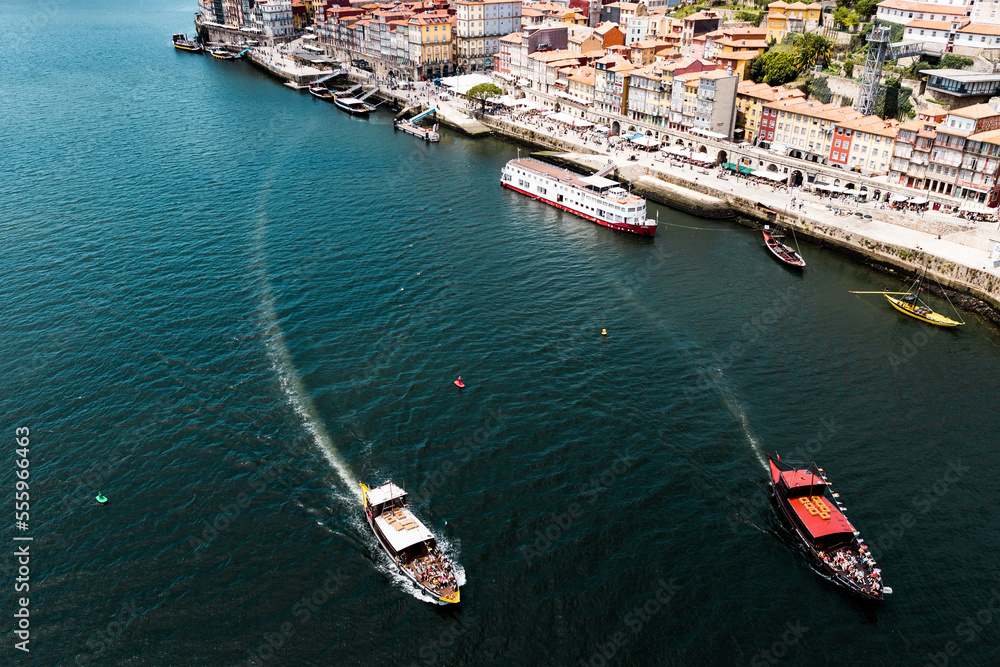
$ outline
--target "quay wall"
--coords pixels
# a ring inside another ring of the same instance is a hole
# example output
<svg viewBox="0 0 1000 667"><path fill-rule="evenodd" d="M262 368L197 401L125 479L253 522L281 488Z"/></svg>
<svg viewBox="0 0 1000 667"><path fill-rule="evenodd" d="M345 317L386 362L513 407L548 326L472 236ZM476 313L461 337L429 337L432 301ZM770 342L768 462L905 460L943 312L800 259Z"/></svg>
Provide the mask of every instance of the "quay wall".
<svg viewBox="0 0 1000 667"><path fill-rule="evenodd" d="M615 172L615 178L652 200L667 206L705 217L726 218L751 229L760 229L763 224L777 225L795 230L797 236L813 244L834 250L854 260L887 274L908 277L927 267L927 273L946 289L942 290L931 282L925 286L933 292L945 294L956 306L982 315L1000 325L1000 279L985 271L948 261L926 252L880 241L812 220L807 215L764 209L756 202L704 184L674 177L667 181L661 172L642 166L629 166ZM562 156L557 160L562 164L587 173L596 171L592 166ZM706 204L705 195L719 203Z"/></svg>

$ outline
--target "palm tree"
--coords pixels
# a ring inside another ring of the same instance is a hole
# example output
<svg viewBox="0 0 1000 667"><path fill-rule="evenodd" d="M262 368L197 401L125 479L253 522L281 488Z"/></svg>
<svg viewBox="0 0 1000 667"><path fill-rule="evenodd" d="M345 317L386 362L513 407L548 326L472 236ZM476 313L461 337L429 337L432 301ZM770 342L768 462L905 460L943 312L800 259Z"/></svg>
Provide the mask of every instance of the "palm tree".
<svg viewBox="0 0 1000 667"><path fill-rule="evenodd" d="M795 45L797 64L800 70L811 70L819 63L825 62L832 56L833 50L833 46L829 39L814 33L807 33L798 40Z"/></svg>

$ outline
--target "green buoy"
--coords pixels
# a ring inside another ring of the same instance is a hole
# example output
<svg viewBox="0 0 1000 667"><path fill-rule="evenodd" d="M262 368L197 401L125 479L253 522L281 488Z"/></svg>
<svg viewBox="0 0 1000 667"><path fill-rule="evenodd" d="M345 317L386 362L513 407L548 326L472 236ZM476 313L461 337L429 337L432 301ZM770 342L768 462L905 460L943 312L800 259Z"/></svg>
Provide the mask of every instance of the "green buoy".
<svg viewBox="0 0 1000 667"><path fill-rule="evenodd" d="M100 504L105 504L109 501L108 500L100 491L96 497L96 501Z"/></svg>

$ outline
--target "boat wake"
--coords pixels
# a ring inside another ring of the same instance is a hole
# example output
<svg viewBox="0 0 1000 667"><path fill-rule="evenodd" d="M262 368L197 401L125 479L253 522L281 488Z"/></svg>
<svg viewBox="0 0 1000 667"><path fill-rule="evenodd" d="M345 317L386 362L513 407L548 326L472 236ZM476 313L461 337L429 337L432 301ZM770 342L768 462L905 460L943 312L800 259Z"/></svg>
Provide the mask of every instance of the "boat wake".
<svg viewBox="0 0 1000 667"><path fill-rule="evenodd" d="M264 238L266 227L266 213L259 214L254 241L255 254L260 277L260 311L265 330L265 346L282 389L313 442L330 464L343 486L338 495L339 499L346 502L349 508L348 524L361 536L375 556L376 569L387 576L400 588L416 598L446 604L431 597L400 571L379 546L361 514L363 498L357 476L353 473L324 427L310 396L304 387L287 345L275 308L275 299L269 275L264 247ZM438 538L438 544L451 560L460 586L465 583L465 572L458 563L455 552L445 540Z"/></svg>
<svg viewBox="0 0 1000 667"><path fill-rule="evenodd" d="M767 471L768 465L761 444L751 428L749 415L739 401L730 387L725 383L722 369L716 368L709 376L719 376L712 379L723 400L724 404L730 414L738 424L747 442L763 468Z"/></svg>

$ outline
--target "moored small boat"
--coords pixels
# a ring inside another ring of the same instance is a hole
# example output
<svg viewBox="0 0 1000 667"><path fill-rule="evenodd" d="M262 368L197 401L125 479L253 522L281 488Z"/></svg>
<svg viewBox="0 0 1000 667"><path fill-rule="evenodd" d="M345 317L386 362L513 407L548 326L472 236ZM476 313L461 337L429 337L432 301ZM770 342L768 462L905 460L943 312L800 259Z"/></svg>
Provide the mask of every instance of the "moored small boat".
<svg viewBox="0 0 1000 667"><path fill-rule="evenodd" d="M849 291L854 294L882 294L896 310L928 324L949 328L964 325L964 321L955 309L956 316L960 319L955 320L936 312L920 299L919 295L924 289L923 284L926 277L926 267L923 273L919 273L906 292Z"/></svg>
<svg viewBox="0 0 1000 667"><path fill-rule="evenodd" d="M785 264L797 268L804 268L806 264L800 254L793 248L783 242L784 236L778 230L771 232L769 226L765 225L762 232L765 243L770 252L778 259Z"/></svg>
<svg viewBox="0 0 1000 667"><path fill-rule="evenodd" d="M774 459L768 454L773 499L782 519L805 549L812 565L824 575L851 593L867 600L880 601L893 590L883 585L881 572L859 533L845 516L838 494L833 493L822 469L799 468Z"/></svg>
<svg viewBox="0 0 1000 667"><path fill-rule="evenodd" d="M335 95L333 100L335 105L342 110L354 115L367 115L376 108L360 99L348 96Z"/></svg>
<svg viewBox="0 0 1000 667"><path fill-rule="evenodd" d="M894 308L901 312L926 323L944 327L952 327L960 326L965 323L956 321L934 311L920 301L914 293L905 293L896 298L889 293L884 293L885 297Z"/></svg>
<svg viewBox="0 0 1000 667"><path fill-rule="evenodd" d="M399 569L429 595L442 602L452 604L460 602L460 590L453 566L437 545L434 535L408 508L405 491L388 480L386 483L373 489L360 482L366 518L380 544Z"/></svg>
<svg viewBox="0 0 1000 667"><path fill-rule="evenodd" d="M335 98L335 94L325 86L317 84L308 86L308 92L313 96L329 102L333 102Z"/></svg>
<svg viewBox="0 0 1000 667"><path fill-rule="evenodd" d="M225 60L231 60L240 59L241 57L240 53L235 53L223 47L215 47L207 49L207 50L210 55L215 58Z"/></svg>
<svg viewBox="0 0 1000 667"><path fill-rule="evenodd" d="M184 33L177 33L172 36L173 46L178 50L194 53L200 52L204 49L201 44L195 40L188 40Z"/></svg>

